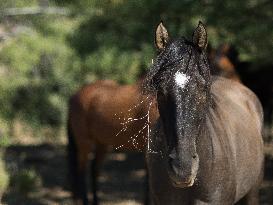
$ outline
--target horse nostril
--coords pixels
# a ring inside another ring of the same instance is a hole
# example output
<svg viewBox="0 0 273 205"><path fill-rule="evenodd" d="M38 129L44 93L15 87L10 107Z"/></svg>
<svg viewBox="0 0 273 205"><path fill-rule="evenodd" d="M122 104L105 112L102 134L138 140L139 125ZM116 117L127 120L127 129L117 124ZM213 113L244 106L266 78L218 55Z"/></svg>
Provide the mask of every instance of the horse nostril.
<svg viewBox="0 0 273 205"><path fill-rule="evenodd" d="M192 158L195 159L197 158L197 155L193 155Z"/></svg>

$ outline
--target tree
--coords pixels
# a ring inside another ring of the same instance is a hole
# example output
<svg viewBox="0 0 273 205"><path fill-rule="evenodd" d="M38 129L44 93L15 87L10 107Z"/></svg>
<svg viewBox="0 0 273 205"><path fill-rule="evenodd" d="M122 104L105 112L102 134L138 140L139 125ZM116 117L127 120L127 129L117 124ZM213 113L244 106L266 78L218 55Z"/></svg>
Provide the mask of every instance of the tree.
<svg viewBox="0 0 273 205"><path fill-rule="evenodd" d="M255 63L273 63L271 56L273 30L272 26L273 20L273 6L271 0L266 0L262 1L254 0L232 1L228 0L222 1L212 0L194 1L187 1L143 0L133 1L111 0L100 1L96 0L90 1L83 0L79 1L74 1L79 12L89 15L75 32L72 39L72 44L82 57L96 51L100 47L116 47L120 50L125 50L128 52L132 52L136 50L142 52L143 45L147 46L152 44L154 28L158 24L160 20L163 20L173 35L185 35L190 38L192 29L196 26L199 20L204 21L208 27L210 42L215 46L225 42L235 44L239 51L241 58L253 61ZM94 13L94 10L101 12Z"/></svg>

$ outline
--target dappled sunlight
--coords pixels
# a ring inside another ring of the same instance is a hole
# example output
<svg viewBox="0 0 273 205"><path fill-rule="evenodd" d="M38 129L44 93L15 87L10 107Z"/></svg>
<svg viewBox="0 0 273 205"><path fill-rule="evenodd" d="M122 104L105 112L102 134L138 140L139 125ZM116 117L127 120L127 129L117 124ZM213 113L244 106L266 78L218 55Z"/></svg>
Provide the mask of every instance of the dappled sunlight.
<svg viewBox="0 0 273 205"><path fill-rule="evenodd" d="M108 157L109 160L120 161L125 161L127 159L127 155L124 153L117 153L115 154L110 154Z"/></svg>
<svg viewBox="0 0 273 205"><path fill-rule="evenodd" d="M145 177L146 175L146 170L144 169L141 169L137 170L131 171L131 174L130 172L131 177L138 179L141 179Z"/></svg>
<svg viewBox="0 0 273 205"><path fill-rule="evenodd" d="M11 190L4 195L3 202L12 205L17 205L18 200L25 202L21 205L65 204L72 205L71 196L67 183L66 176L66 169L65 146L55 146L44 144L45 145L29 146L20 146L20 145L8 147L4 156L8 169L13 177L14 173L19 173L21 169L24 169L32 167L41 178L43 183L42 186L35 190L30 192L26 197L16 192L12 192L12 187L8 188ZM142 204L145 189L144 180L146 173L142 154L135 153L127 154L120 152L114 152L109 154L104 164L99 180L99 184L100 188L99 195L102 201L102 205L106 204L113 205L121 205L130 203L133 205L138 205ZM273 180L273 144L267 144L265 151L266 156L265 169L265 180L262 185L260 190L261 198L261 205L270 205L265 201L272 200ZM89 196L92 200L92 195L90 192Z"/></svg>
<svg viewBox="0 0 273 205"><path fill-rule="evenodd" d="M4 196L3 201L11 205L17 205L17 201L24 201L23 205L65 204L72 204L71 194L68 186L66 165L65 148L63 145L56 145L42 144L40 145L20 145L8 147L4 155L4 159L11 177L15 176L23 170L30 169L34 171L36 175L40 177L42 182L41 186L35 187L35 189L28 192L27 195L12 191L14 187L10 187L8 192ZM144 180L146 173L142 154L136 153L126 154L122 152L114 152L109 154L106 160L103 164L102 171L98 179L100 190L98 194L102 200L102 204L115 204L120 205L129 203L136 204L141 204L142 200L143 200L145 187ZM89 196L92 200L92 195L90 192Z"/></svg>
<svg viewBox="0 0 273 205"><path fill-rule="evenodd" d="M106 205L140 205L141 203L131 200L123 200L119 201L115 202L116 201L112 202L108 202L102 204Z"/></svg>

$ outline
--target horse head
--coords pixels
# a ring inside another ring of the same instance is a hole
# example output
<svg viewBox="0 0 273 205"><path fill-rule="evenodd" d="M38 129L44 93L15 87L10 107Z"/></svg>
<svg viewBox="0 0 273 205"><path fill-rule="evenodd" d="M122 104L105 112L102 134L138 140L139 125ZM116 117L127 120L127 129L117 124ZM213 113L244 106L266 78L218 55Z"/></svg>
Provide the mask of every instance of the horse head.
<svg viewBox="0 0 273 205"><path fill-rule="evenodd" d="M207 34L205 26L200 21L193 34L191 42L183 37L174 39L170 39L167 30L161 22L157 27L155 34L155 44L159 52L157 57L147 76L146 80L145 89L153 93L157 96L157 103L164 134L163 141L166 145L166 150L162 150L165 154L167 162L167 170L172 183L175 187L188 187L193 185L197 175L199 164L199 157L197 151L196 145L206 113L210 100L210 89L211 85L210 72L206 51L207 43Z"/></svg>

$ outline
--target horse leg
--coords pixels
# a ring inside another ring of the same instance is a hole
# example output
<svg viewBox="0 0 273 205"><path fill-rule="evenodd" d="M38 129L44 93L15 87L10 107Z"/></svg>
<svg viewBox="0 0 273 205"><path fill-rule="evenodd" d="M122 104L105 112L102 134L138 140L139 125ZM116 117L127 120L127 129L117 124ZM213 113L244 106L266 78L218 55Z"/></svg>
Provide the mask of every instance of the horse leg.
<svg viewBox="0 0 273 205"><path fill-rule="evenodd" d="M76 204L81 204L86 205L88 204L87 193L85 175L86 175L85 171L86 171L84 167L81 168L79 167L78 154L75 148L75 147L69 143L68 148L69 166L70 174L69 172L69 177L71 182L71 186L73 197L76 202Z"/></svg>
<svg viewBox="0 0 273 205"><path fill-rule="evenodd" d="M77 150L75 142L74 137L72 134L72 131L69 125L68 125L67 129L68 135L67 154L68 170L68 180L70 183L70 187L74 198L76 190L75 188L77 183L77 177L76 179L77 173L77 168L78 164L77 157Z"/></svg>
<svg viewBox="0 0 273 205"><path fill-rule="evenodd" d="M257 187L254 189L253 189L247 194L246 199L246 204L249 205L259 205L259 188Z"/></svg>
<svg viewBox="0 0 273 205"><path fill-rule="evenodd" d="M150 199L149 184L149 179L148 170L147 163L145 163L145 165L146 175L144 181L145 179L144 184L145 188L143 189L145 190L144 197L144 205L149 205L151 204ZM145 158L145 156L143 157ZM143 160L145 161L145 159Z"/></svg>
<svg viewBox="0 0 273 205"><path fill-rule="evenodd" d="M97 144L96 147L96 149L94 155L94 159L92 160L91 167L91 181L92 185L93 199L93 205L98 205L98 200L97 193L98 187L97 178L99 174L99 172L100 166L103 161L106 151L106 146L105 146L101 144Z"/></svg>
<svg viewBox="0 0 273 205"><path fill-rule="evenodd" d="M87 191L86 176L86 166L88 162L88 155L80 152L75 152L74 154L70 153L69 152L69 157L71 157L70 164L69 162L70 172L70 177L72 188L73 197L76 205L88 205Z"/></svg>
<svg viewBox="0 0 273 205"><path fill-rule="evenodd" d="M86 170L88 162L88 153L86 152L79 152L78 158L79 162L77 171L77 175L76 194L76 204L79 205L88 205L87 187Z"/></svg>
<svg viewBox="0 0 273 205"><path fill-rule="evenodd" d="M88 162L88 157L87 153L82 153L80 148L79 150L77 146L70 126L68 126L68 145L67 145L69 172L69 178L71 182L71 187L74 200L76 204L83 205L87 205L88 203L87 194L86 179L86 166Z"/></svg>
<svg viewBox="0 0 273 205"><path fill-rule="evenodd" d="M256 187L252 189L247 193L247 195L245 196L235 204L238 205L259 205L259 189L260 188Z"/></svg>
<svg viewBox="0 0 273 205"><path fill-rule="evenodd" d="M69 175L69 179L71 187L73 198L75 202L75 204L82 204L84 203L80 203L81 196L80 192L82 180L79 173L79 164L78 155L79 155L77 147L75 140L71 127L68 124L68 143L67 147L68 161Z"/></svg>

